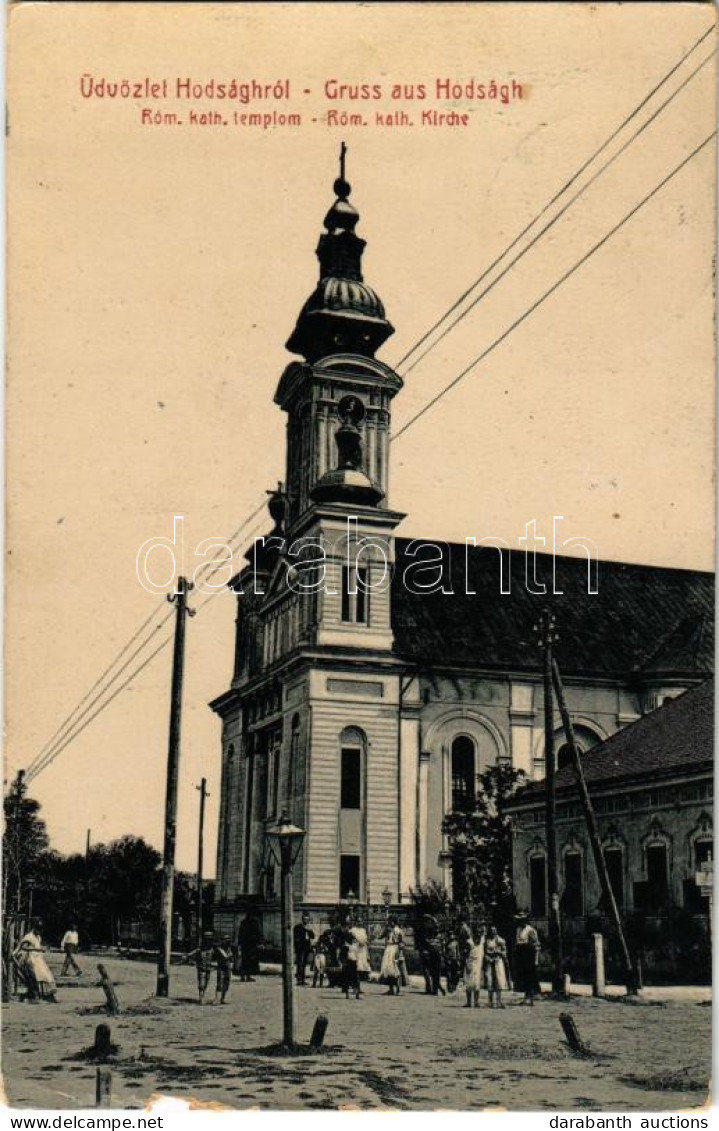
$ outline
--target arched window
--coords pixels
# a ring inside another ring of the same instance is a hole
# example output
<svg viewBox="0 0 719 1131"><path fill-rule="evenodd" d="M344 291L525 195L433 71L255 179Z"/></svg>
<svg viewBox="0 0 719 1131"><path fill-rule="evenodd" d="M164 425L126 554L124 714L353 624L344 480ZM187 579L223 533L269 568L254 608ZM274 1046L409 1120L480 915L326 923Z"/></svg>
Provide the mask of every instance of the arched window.
<svg viewBox="0 0 719 1131"><path fill-rule="evenodd" d="M341 760L340 771L340 807L344 810L360 810L363 806L363 768L365 742L363 733L355 728L347 728L342 732L340 756Z"/></svg>
<svg viewBox="0 0 719 1131"><path fill-rule="evenodd" d="M611 887L618 909L622 910L624 906L624 853L620 844L611 844L602 849Z"/></svg>
<svg viewBox="0 0 719 1131"><path fill-rule="evenodd" d="M475 745L472 739L466 735L459 735L453 740L451 748L451 811L456 812L470 812L474 807L476 789L475 784Z"/></svg>
<svg viewBox="0 0 719 1131"><path fill-rule="evenodd" d="M360 898L364 883L363 856L364 848L364 785L367 745L365 733L356 727L346 727L340 737L340 784L339 859L339 899Z"/></svg>
<svg viewBox="0 0 719 1131"><path fill-rule="evenodd" d="M582 866L582 853L576 849L569 849L564 854L564 890L562 898L562 910L567 917L578 917L583 915L584 907L583 873Z"/></svg>
<svg viewBox="0 0 719 1131"><path fill-rule="evenodd" d="M341 620L345 622L365 624L369 623L369 580L368 569L366 565L351 566L342 565Z"/></svg>
<svg viewBox="0 0 719 1131"><path fill-rule="evenodd" d="M568 743L562 743L557 750L557 770L561 770L572 763L570 747ZM580 743L577 743L577 749L580 756L584 753L584 749Z"/></svg>
<svg viewBox="0 0 719 1131"><path fill-rule="evenodd" d="M666 906L669 901L669 856L667 843L657 841L646 846L645 850L647 885L646 893L647 905L647 910L657 912Z"/></svg>
<svg viewBox="0 0 719 1131"><path fill-rule="evenodd" d="M600 737L588 727L582 724L578 724L573 727L575 741L580 757L600 741ZM571 754L569 745L565 738L564 731L560 730L555 736L556 752L556 762L557 770L561 770L566 766L571 766Z"/></svg>
<svg viewBox="0 0 719 1131"><path fill-rule="evenodd" d="M535 918L544 918L547 913L547 890L546 857L544 852L535 851L529 856L528 863L530 902L530 915Z"/></svg>

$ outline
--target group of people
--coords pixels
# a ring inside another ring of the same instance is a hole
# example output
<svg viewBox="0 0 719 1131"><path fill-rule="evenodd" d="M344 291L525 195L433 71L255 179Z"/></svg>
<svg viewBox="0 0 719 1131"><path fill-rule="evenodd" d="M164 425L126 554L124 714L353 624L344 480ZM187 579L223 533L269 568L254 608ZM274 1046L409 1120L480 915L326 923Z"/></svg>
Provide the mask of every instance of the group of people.
<svg viewBox="0 0 719 1131"><path fill-rule="evenodd" d="M467 1008L478 1006L482 989L487 989L490 1008L504 1008L502 993L512 987L524 994L522 1004L532 1005L539 991L538 964L540 945L538 934L524 912L517 915L513 953L514 979L511 975L507 943L494 924L478 926L473 930L467 919L463 919L456 930L441 932L434 916L426 915L415 929L415 944L419 953L428 994L454 993L461 982L465 990ZM312 967L312 987L323 986L326 978L329 985L339 987L348 998L351 992L358 998L362 996L362 981L369 979L371 968L368 933L362 925L353 922L349 914L333 927L327 927L316 939L309 913L303 912L300 922L295 925L293 935L297 985L307 985L307 968ZM383 934L384 945L378 980L386 986L386 995L398 997L402 986L408 986L404 933L397 919L389 916Z"/></svg>
<svg viewBox="0 0 719 1131"><path fill-rule="evenodd" d="M516 916L517 927L514 942L514 958L515 977L511 976L507 943L494 924L478 925L474 931L465 917L456 929L442 935L433 916L425 916L415 936L423 968L426 992L434 995L454 992L462 981L466 995L465 1008L478 1007L481 990L487 989L490 1008L505 1008L501 997L504 991L513 987L524 994L522 1004L533 1005L535 997L539 992L538 963L541 948L538 935L525 912ZM441 984L442 973L446 977L447 991Z"/></svg>
<svg viewBox="0 0 719 1131"><path fill-rule="evenodd" d="M316 939L309 913L303 912L299 923L295 925L293 934L296 982L300 985L306 985L308 965L312 970L312 985L323 987L327 978L328 985L340 987L348 998L351 992L357 998L362 997L362 983L368 979L371 969L368 934L365 928L353 922L349 915L334 926L326 928Z"/></svg>

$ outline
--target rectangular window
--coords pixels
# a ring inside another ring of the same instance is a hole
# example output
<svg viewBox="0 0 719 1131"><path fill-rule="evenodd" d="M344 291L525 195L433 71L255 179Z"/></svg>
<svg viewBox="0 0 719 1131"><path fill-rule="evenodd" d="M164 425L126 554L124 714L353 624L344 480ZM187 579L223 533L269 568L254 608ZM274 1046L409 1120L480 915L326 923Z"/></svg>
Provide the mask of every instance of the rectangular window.
<svg viewBox="0 0 719 1131"><path fill-rule="evenodd" d="M342 570L341 603L341 620L345 623L368 623L369 601L369 593L367 589L369 576L367 567L361 566L356 569L343 565Z"/></svg>
<svg viewBox="0 0 719 1131"><path fill-rule="evenodd" d="M273 773L272 790L272 813L277 814L279 807L279 786L280 760L281 748L279 742L274 745L273 756L273 764L272 769Z"/></svg>
<svg viewBox="0 0 719 1131"><path fill-rule="evenodd" d="M350 586L350 569L345 564L342 569L341 604L341 618L343 622L350 622L352 618L351 613Z"/></svg>
<svg viewBox="0 0 719 1131"><path fill-rule="evenodd" d="M361 810L361 750L354 748L343 748L341 752L341 809Z"/></svg>
<svg viewBox="0 0 719 1131"><path fill-rule="evenodd" d="M542 918L546 916L546 862L544 856L535 856L530 858L529 864L530 894L530 912L532 916Z"/></svg>
<svg viewBox="0 0 719 1131"><path fill-rule="evenodd" d="M360 859L359 855L346 855L342 854L340 858L340 899L359 898L360 880Z"/></svg>
<svg viewBox="0 0 719 1131"><path fill-rule="evenodd" d="M649 910L657 911L667 904L669 895L668 874L668 860L667 849L665 845L651 845L646 849L647 873L647 901Z"/></svg>
<svg viewBox="0 0 719 1131"><path fill-rule="evenodd" d="M356 583L357 593L355 598L356 606L356 612L355 619L357 623L367 623L368 594L367 590L368 572L366 567L359 567L356 571Z"/></svg>
<svg viewBox="0 0 719 1131"><path fill-rule="evenodd" d="M611 887L618 909L622 911L624 904L624 885L623 862L623 853L621 848L609 848L604 851L605 862L609 878Z"/></svg>
<svg viewBox="0 0 719 1131"><path fill-rule="evenodd" d="M580 917L583 913L583 892L582 857L579 852L567 852L564 856L564 873L565 885L562 900L562 907L564 914L570 917Z"/></svg>

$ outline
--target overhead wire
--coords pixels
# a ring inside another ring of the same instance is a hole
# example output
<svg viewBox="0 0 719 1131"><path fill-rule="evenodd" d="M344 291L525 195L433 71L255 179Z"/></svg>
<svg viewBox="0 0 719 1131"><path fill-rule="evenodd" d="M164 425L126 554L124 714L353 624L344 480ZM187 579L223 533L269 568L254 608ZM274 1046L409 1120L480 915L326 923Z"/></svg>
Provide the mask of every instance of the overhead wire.
<svg viewBox="0 0 719 1131"><path fill-rule="evenodd" d="M641 100L599 146L558 190L539 212L535 214L525 226L489 265L438 319L395 364L395 369L399 370L414 352L424 344L430 337L491 272L560 198L593 162L648 103L651 99L714 30L711 25Z"/></svg>

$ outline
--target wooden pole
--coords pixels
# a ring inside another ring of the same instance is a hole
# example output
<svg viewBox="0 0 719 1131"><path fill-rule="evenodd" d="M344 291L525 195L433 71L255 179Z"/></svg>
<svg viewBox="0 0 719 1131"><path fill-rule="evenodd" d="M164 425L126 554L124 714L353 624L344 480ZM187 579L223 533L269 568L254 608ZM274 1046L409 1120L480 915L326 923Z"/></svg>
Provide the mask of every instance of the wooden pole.
<svg viewBox="0 0 719 1131"><path fill-rule="evenodd" d="M625 937L619 911L609 877L599 835L594 811L586 784L580 757L577 748L572 723L567 706L560 672L557 662L552 659L552 676L565 734L569 747L597 872L605 905L613 924L619 944L624 968L628 994L636 994L639 988L636 972Z"/></svg>
<svg viewBox="0 0 719 1131"><path fill-rule="evenodd" d="M105 994L108 1011L115 1016L120 1013L120 1006L113 983L103 964L98 964L97 968L100 975L101 985Z"/></svg>
<svg viewBox="0 0 719 1131"><path fill-rule="evenodd" d="M563 962L559 894L558 860L556 827L556 786L555 782L556 762L554 735L554 706L552 690L552 644L555 637L554 629L555 625L554 618L548 610L544 609L540 620L539 631L544 653L544 719L545 741L545 830L547 859L548 919L550 952L552 963L552 985L555 993L561 994L563 990Z"/></svg>
<svg viewBox="0 0 719 1131"><path fill-rule="evenodd" d="M168 596L168 600L176 605L176 614L173 661L166 788L164 844L160 917L160 931L156 996L167 997L169 992L169 976L171 955L173 898L176 832L177 798L179 769L182 696L183 681L186 614L193 615L192 611L187 609L187 594L193 586L182 577L178 577L176 594Z"/></svg>
<svg viewBox="0 0 719 1131"><path fill-rule="evenodd" d="M281 910L283 1001L283 1044L289 1049L294 1048L295 1042L294 1011L294 975L293 912L291 845L281 845Z"/></svg>
<svg viewBox="0 0 719 1131"><path fill-rule="evenodd" d="M205 800L208 795L206 778L202 777L200 786L196 786L200 794L198 845L197 888L196 925L196 946L201 948L203 932L203 898L202 894L203 874L203 848L205 805Z"/></svg>

